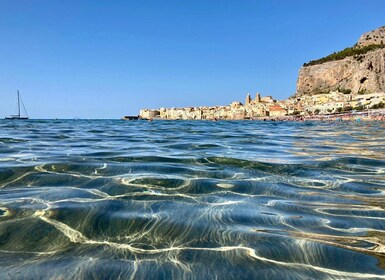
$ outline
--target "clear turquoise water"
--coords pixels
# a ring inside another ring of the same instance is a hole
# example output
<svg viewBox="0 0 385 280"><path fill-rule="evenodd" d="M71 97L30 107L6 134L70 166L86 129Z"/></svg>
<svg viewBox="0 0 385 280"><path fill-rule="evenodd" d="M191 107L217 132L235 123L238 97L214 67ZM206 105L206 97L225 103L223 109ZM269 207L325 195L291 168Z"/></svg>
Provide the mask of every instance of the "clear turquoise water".
<svg viewBox="0 0 385 280"><path fill-rule="evenodd" d="M248 121L221 122L155 121L151 122L108 120L92 121L49 120L0 121L0 279L271 279L385 279L385 129L383 123L311 123L266 122Z"/></svg>

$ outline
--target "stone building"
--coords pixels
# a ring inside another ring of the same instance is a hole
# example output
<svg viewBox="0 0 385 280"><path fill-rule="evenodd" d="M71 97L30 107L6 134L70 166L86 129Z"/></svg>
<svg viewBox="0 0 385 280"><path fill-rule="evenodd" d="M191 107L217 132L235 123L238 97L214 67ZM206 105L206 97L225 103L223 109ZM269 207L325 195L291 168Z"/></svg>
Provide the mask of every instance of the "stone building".
<svg viewBox="0 0 385 280"><path fill-rule="evenodd" d="M244 106L241 102L235 101L227 106L197 107L175 108L161 108L157 110L144 109L140 111L140 115L142 118L149 119L155 118L175 120L179 119L188 120L233 120L254 119L267 116L269 113L276 117L284 115L288 112L280 106L272 106L277 103L271 96L263 97L257 92L254 101L249 94L247 94Z"/></svg>
<svg viewBox="0 0 385 280"><path fill-rule="evenodd" d="M268 111L268 116L273 117L281 117L286 115L287 114L287 110L278 105L272 105L274 106L269 106Z"/></svg>
<svg viewBox="0 0 385 280"><path fill-rule="evenodd" d="M146 119L152 119L160 117L160 111L158 110L146 109L142 109L141 111L140 109L140 114L139 114L141 118Z"/></svg>

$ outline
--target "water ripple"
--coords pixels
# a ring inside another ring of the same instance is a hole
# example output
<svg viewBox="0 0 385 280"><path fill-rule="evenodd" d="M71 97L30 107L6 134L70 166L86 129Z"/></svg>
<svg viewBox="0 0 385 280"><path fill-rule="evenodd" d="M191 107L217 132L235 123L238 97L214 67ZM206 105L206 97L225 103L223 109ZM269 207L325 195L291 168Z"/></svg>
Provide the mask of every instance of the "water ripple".
<svg viewBox="0 0 385 280"><path fill-rule="evenodd" d="M308 122L302 123L236 121L220 122L196 122L160 121L149 122L50 120L33 120L25 122L0 121L0 269L4 279L146 279L150 278L203 279L385 279L385 133L381 124Z"/></svg>

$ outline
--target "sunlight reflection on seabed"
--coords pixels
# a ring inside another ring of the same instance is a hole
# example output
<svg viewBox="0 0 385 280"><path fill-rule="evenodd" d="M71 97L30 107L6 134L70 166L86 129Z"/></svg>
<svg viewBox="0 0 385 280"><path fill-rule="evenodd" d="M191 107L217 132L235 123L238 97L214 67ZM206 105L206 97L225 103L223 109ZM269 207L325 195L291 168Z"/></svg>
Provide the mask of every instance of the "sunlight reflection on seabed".
<svg viewBox="0 0 385 280"><path fill-rule="evenodd" d="M169 279L385 279L385 160L385 133L374 122L370 128L362 124L238 122L161 122L78 121L75 126L69 121L33 121L24 123L0 123L0 263L1 277L15 279Z"/></svg>

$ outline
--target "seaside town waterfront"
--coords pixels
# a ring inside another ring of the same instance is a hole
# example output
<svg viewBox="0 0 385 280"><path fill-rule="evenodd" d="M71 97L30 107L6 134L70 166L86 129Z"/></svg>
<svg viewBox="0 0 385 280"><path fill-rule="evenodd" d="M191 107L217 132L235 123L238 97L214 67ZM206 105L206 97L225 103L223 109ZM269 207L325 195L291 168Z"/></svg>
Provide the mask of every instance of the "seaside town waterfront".
<svg viewBox="0 0 385 280"><path fill-rule="evenodd" d="M302 120L306 119L313 120L335 119L348 120L385 120L385 93L383 92L364 94L354 94L337 91L333 91L328 93L313 95L294 96L284 100L277 101L271 96L262 97L258 92L253 100L250 94L247 94L244 104L236 100L227 106L223 106L174 108L144 109L140 110L139 118L151 120L155 119L176 120L266 120L270 119L277 120Z"/></svg>
<svg viewBox="0 0 385 280"><path fill-rule="evenodd" d="M385 66L384 62L385 52L385 25L362 35L354 46L345 49L322 58L304 63L299 72L295 94L284 100L276 100L271 96L262 97L260 93L256 93L254 100L248 93L244 103L237 101L225 106L147 109L141 109L138 117L143 119L190 120L228 120L281 119L285 120L322 119L350 119L357 116L365 120L369 119L384 120L384 115L381 109L385 108Z"/></svg>

